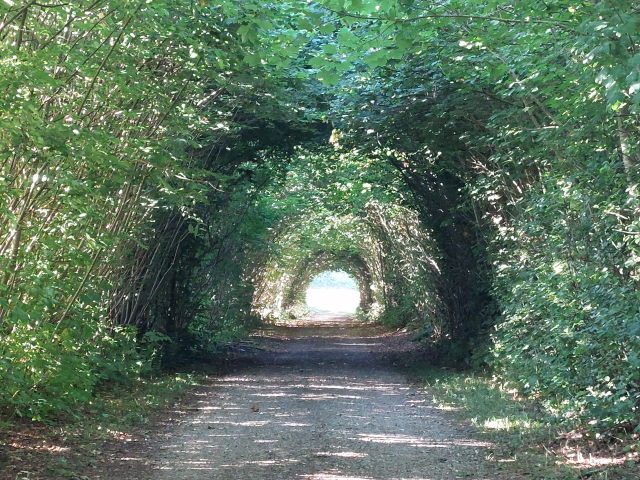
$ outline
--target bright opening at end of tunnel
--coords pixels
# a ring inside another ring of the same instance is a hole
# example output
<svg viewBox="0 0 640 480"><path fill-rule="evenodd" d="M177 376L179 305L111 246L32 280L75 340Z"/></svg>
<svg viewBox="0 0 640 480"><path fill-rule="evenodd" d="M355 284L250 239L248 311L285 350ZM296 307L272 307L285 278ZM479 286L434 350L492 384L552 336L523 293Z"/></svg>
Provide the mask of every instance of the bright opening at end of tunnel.
<svg viewBox="0 0 640 480"><path fill-rule="evenodd" d="M311 283L306 293L306 299L307 305L312 312L317 313L337 313L354 314L360 303L360 296L357 283L349 274L341 271L327 271L316 276Z"/></svg>

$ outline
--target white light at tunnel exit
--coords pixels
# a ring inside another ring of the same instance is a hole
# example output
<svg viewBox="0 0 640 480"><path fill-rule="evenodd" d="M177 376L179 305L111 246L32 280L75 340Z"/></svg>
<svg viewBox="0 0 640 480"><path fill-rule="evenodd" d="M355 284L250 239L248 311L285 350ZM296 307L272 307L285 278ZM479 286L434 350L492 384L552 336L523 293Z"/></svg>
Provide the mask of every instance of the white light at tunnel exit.
<svg viewBox="0 0 640 480"><path fill-rule="evenodd" d="M306 297L307 305L311 311L320 313L324 312L329 313L341 313L354 314L360 302L360 297L357 285L353 279L347 274L343 272L325 272L315 277L306 293Z"/></svg>

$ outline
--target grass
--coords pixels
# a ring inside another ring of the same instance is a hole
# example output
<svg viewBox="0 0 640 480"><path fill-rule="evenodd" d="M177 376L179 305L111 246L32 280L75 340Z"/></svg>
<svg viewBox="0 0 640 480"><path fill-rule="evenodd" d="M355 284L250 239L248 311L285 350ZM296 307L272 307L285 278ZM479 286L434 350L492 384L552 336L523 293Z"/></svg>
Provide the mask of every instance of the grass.
<svg viewBox="0 0 640 480"><path fill-rule="evenodd" d="M189 388L200 383L203 378L203 374L176 373L147 378L142 378L130 385L118 387L114 389L105 384L98 392L96 398L86 409L89 416L100 421L96 427L98 431L106 427L116 427L125 428L146 422L150 414L173 404L183 396Z"/></svg>
<svg viewBox="0 0 640 480"><path fill-rule="evenodd" d="M200 383L204 378L204 374L174 373L138 379L127 385L103 385L96 393L95 397L85 408L53 423L45 424L14 418L0 418L0 468L0 480L11 479L21 480L58 479L83 480L88 478L81 473L91 467L103 453L102 449L106 442L126 441L136 429L147 423L151 415L173 404L185 395L191 387Z"/></svg>
<svg viewBox="0 0 640 480"><path fill-rule="evenodd" d="M429 367L416 369L414 373L432 394L434 402L442 408L453 410L455 415L473 425L482 437L496 445L496 458L491 459L512 470L516 479L518 474L526 473L528 478L546 480L637 480L640 476L640 467L638 463L638 451L640 447L637 437L630 436L623 439L613 448L609 445L595 445L573 425L546 412L533 403L520 400L511 392L505 390L486 376Z"/></svg>

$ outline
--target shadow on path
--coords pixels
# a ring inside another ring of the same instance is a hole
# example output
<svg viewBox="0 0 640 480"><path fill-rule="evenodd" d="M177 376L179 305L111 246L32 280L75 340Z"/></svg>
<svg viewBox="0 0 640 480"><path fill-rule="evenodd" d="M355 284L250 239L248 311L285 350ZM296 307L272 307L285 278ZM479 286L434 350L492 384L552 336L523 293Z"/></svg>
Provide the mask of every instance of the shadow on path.
<svg viewBox="0 0 640 480"><path fill-rule="evenodd" d="M376 480L493 479L500 478L485 459L492 446L472 438L472 432L435 406L394 367L391 359L400 350L413 348L407 340L376 327L364 326L344 317L319 316L297 326L277 326L265 329L255 337L256 346L238 354L238 369L231 374L212 379L208 385L194 394L195 398L179 419L166 422L152 437L133 446L121 454L113 468L98 478L193 479L259 479Z"/></svg>

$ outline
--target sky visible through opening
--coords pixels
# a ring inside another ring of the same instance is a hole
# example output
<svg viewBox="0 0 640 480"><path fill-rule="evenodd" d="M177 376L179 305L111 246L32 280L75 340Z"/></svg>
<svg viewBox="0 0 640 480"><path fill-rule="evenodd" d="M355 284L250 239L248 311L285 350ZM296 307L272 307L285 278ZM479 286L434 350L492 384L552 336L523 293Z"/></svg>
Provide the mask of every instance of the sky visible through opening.
<svg viewBox="0 0 640 480"><path fill-rule="evenodd" d="M354 314L360 302L360 296L357 283L351 276L342 271L327 271L316 276L311 283L307 291L306 296L307 305L312 312L317 313L339 313Z"/></svg>

